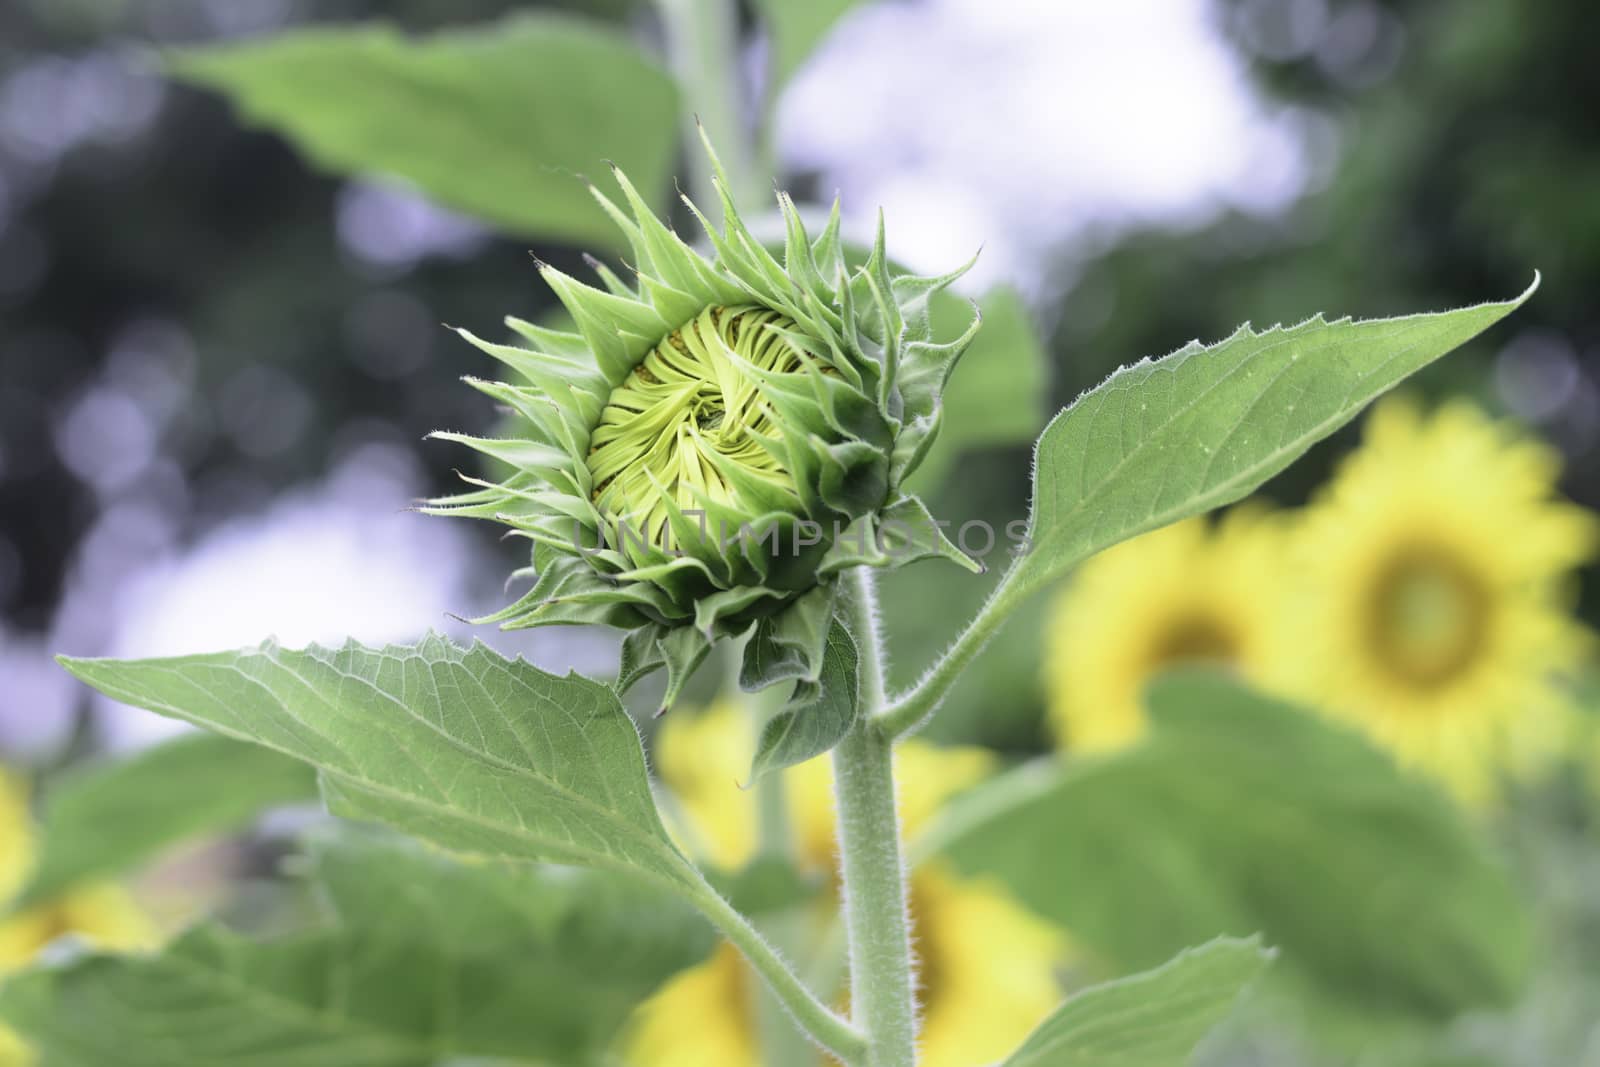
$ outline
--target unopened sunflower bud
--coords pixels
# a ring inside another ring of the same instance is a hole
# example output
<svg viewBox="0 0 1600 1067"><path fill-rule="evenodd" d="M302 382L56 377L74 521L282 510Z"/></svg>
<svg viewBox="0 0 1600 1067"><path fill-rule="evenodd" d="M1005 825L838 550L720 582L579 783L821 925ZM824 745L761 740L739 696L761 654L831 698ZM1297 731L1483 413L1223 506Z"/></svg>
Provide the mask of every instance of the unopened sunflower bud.
<svg viewBox="0 0 1600 1067"><path fill-rule="evenodd" d="M714 258L693 250L653 214L621 172L616 174L628 211L594 192L630 241L638 282L632 284L595 262L600 287L588 286L546 265L539 268L576 323L576 332L559 332L511 318L508 322L532 347L513 347L462 335L513 370L519 383L468 381L519 414L528 430L525 439L481 439L441 433L509 464L513 472L499 484L468 477L475 490L430 502L429 511L494 519L532 540L534 586L521 600L485 620L511 627L598 622L626 629L621 685L660 667L668 668L667 704L717 638L751 630L741 680L750 688L817 675L832 609L834 578L848 566L897 564L934 554L970 563L942 538L921 504L902 489L939 429L942 384L978 326L943 344L931 337L927 302L965 270L937 278L893 274L886 255L882 227L866 264L850 272L840 244L837 204L821 236L811 241L790 198L779 195L787 235L781 260L750 235L719 179L724 224L720 231L686 200L707 231ZM928 533L916 552L886 553L879 529L889 523L922 526Z"/></svg>

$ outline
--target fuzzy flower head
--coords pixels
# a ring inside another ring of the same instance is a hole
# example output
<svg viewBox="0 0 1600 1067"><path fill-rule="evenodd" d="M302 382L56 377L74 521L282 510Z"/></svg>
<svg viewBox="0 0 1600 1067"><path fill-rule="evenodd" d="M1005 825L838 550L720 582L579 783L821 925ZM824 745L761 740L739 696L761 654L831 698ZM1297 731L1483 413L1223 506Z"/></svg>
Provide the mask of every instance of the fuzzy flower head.
<svg viewBox="0 0 1600 1067"><path fill-rule="evenodd" d="M973 565L942 537L920 502L902 490L940 428L942 385L978 327L941 343L932 336L928 301L963 272L933 278L895 274L887 258L881 221L873 251L860 267L848 268L839 235L839 206L813 241L787 195L777 198L787 233L780 253L769 251L741 221L709 145L724 222L718 229L685 197L710 239L711 259L688 245L654 215L624 175L615 173L625 207L594 191L632 245L632 282L591 260L600 284L589 286L545 264L539 269L576 324L572 333L508 319L527 347L464 337L511 369L515 382L468 381L521 416L525 437L490 440L440 433L499 460L510 472L499 482L468 478L472 491L430 502L429 511L493 519L533 541L532 590L489 620L510 627L601 623L627 629L621 682L625 685L661 666L668 668L668 703L716 638L750 631L743 681L749 687L817 677L837 573L850 566L900 564L935 554Z"/></svg>
<svg viewBox="0 0 1600 1067"><path fill-rule="evenodd" d="M1368 418L1361 448L1347 457L1299 527L1295 554L1300 562L1298 609L1286 630L1302 654L1278 659L1279 686L1362 729L1404 763L1438 778L1461 798L1477 805L1494 801L1503 782L1537 774L1572 741L1577 716L1568 685L1592 653L1594 636L1573 616L1575 569L1593 560L1600 545L1600 521L1555 493L1561 459L1552 449L1460 400L1428 412L1402 396L1383 401Z"/></svg>
<svg viewBox="0 0 1600 1067"><path fill-rule="evenodd" d="M1295 652L1282 641L1285 523L1282 516L1248 503L1215 520L1195 518L1138 536L1086 562L1054 599L1045 632L1044 671L1049 712L1059 743L1080 752L1115 750L1141 739L1146 729L1144 693L1157 674L1179 665L1203 663L1229 669L1251 684L1262 685L1274 663Z"/></svg>

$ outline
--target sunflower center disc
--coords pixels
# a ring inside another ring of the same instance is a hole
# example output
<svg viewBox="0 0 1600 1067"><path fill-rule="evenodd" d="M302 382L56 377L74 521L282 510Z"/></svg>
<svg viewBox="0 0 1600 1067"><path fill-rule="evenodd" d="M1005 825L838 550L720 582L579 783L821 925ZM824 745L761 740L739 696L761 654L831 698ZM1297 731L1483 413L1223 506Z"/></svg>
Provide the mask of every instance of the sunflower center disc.
<svg viewBox="0 0 1600 1067"><path fill-rule="evenodd" d="M1488 601L1480 582L1459 561L1434 551L1409 550L1398 554L1379 573L1370 600L1372 652L1397 677L1418 686L1432 688L1449 682L1472 664L1487 637Z"/></svg>
<svg viewBox="0 0 1600 1067"><path fill-rule="evenodd" d="M592 501L611 527L618 546L643 541L665 551L694 549L690 544L678 545L671 524L672 510L697 513L687 519L692 528L707 530L710 538L734 535L735 529L718 530L725 509L744 521L777 511L800 512L801 502L790 474L763 441L781 437L781 427L751 370L777 375L804 373L805 360L782 332L796 325L780 313L756 306L711 307L664 338L610 395L591 438L588 465L593 481Z"/></svg>
<svg viewBox="0 0 1600 1067"><path fill-rule="evenodd" d="M1240 653L1238 637L1219 620L1198 614L1183 617L1168 625L1160 635L1152 650L1152 661L1157 668L1187 664L1231 664L1239 658Z"/></svg>

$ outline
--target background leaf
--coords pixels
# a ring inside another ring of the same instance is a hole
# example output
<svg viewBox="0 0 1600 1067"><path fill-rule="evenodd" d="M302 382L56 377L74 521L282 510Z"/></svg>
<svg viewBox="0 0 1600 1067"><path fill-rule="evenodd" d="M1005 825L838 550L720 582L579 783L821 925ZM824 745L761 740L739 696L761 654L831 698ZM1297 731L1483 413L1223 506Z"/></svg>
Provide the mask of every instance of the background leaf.
<svg viewBox="0 0 1600 1067"><path fill-rule="evenodd" d="M799 683L791 703L765 723L758 740L750 774L750 783L770 772L798 764L830 750L842 739L856 720L859 700L858 655L855 643L844 624L835 618L828 632L820 677L817 684Z"/></svg>
<svg viewBox="0 0 1600 1067"><path fill-rule="evenodd" d="M1261 933L1284 953L1283 967L1320 993L1358 1010L1433 1018L1512 1000L1521 987L1531 949L1528 911L1502 864L1447 800L1432 787L1407 777L1356 735L1215 675L1190 671L1159 680L1149 695L1155 731L1142 745L1119 754L1069 766L1039 763L977 789L955 803L935 838L963 870L1001 876L1030 907L1064 925L1077 941L1120 968L1149 966L1182 947L1221 934Z"/></svg>
<svg viewBox="0 0 1600 1067"><path fill-rule="evenodd" d="M736 910L748 916L760 916L776 912L792 911L802 905L815 901L828 890L823 878L816 872L801 872L789 858L768 854L758 854L741 868L731 871L709 870L708 879Z"/></svg>
<svg viewBox="0 0 1600 1067"><path fill-rule="evenodd" d="M200 835L225 833L246 825L265 808L315 800L317 793L315 773L304 764L258 746L208 734L195 734L164 743L120 761L79 771L55 785L47 794L41 831L42 846L33 874L14 904L19 909L57 895L79 883L123 874L154 858L166 848Z"/></svg>
<svg viewBox="0 0 1600 1067"><path fill-rule="evenodd" d="M405 179L436 200L520 235L621 248L621 236L590 195L579 175L599 173L609 158L622 167L645 196L663 203L678 134L677 90L668 75L624 37L596 23L541 14L478 29L412 39L385 25L299 31L256 42L178 52L169 64L176 77L225 93L247 119L284 135L319 166L340 174L386 174Z"/></svg>
<svg viewBox="0 0 1600 1067"><path fill-rule="evenodd" d="M599 873L459 862L410 845L363 835L344 835L317 850L317 873L336 918L328 926L268 941L251 941L214 926L195 930L153 957L89 957L15 977L0 993L0 1012L44 1051L46 1067L154 1067L250 1064L259 1067L428 1067L456 1055L492 1056L568 1064L594 1062L636 1005L670 975L701 960L712 945L710 930L677 901Z"/></svg>
<svg viewBox="0 0 1600 1067"><path fill-rule="evenodd" d="M666 836L651 794L638 732L610 688L575 675L555 677L520 660L508 661L480 644L466 650L433 635L414 647L284 650L270 643L254 651L135 661L62 659L71 673L115 699L276 749L320 769L324 794L333 813L388 824L457 851L612 868L680 886L698 886L698 875Z"/></svg>
<svg viewBox="0 0 1600 1067"><path fill-rule="evenodd" d="M862 0L757 0L757 5L767 25L770 38L770 61L772 65L772 86L775 93L789 80L842 17Z"/></svg>
<svg viewBox="0 0 1600 1067"><path fill-rule="evenodd" d="M1082 990L1050 1016L1001 1067L1182 1067L1208 1032L1225 1018L1240 993L1261 973L1273 956L1255 940L1221 939L1184 952L1157 969Z"/></svg>
<svg viewBox="0 0 1600 1067"><path fill-rule="evenodd" d="M1038 442L1031 523L1033 548L1019 565L1020 589L1030 589L1059 576L1093 554L1140 533L1239 500L1408 375L1477 335L1520 305L1539 283L1514 300L1437 313L1367 321L1313 319L1291 328L1256 333L1247 326L1209 348L1196 342L1164 358L1124 367L1053 419Z"/></svg>

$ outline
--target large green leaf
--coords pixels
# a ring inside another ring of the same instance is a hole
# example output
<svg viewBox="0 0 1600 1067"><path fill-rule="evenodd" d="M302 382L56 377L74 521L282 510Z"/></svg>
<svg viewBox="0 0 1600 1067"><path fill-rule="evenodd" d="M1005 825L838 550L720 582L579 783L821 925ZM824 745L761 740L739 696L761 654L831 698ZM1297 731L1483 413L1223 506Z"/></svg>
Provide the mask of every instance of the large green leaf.
<svg viewBox="0 0 1600 1067"><path fill-rule="evenodd" d="M1315 716L1202 672L1185 672L1157 682L1149 696L1155 732L1133 750L1068 766L1041 762L999 778L955 802L926 845L947 852L961 869L1001 876L1033 909L1062 923L1077 940L1120 967L1149 967L1183 946L1221 934L1261 933L1284 953L1285 968L1326 996L1359 1010L1433 1018L1510 1000L1522 985L1530 950L1530 917L1500 859L1436 789L1406 776L1362 739Z"/></svg>
<svg viewBox="0 0 1600 1067"><path fill-rule="evenodd" d="M1028 590L1059 576L1094 553L1141 533L1241 499L1408 375L1474 337L1519 306L1538 284L1513 300L1439 313L1370 321L1313 319L1291 328L1256 333L1247 326L1214 346L1194 343L1162 359L1124 367L1057 416L1042 434L1037 447L1029 553L1019 563L1019 592Z"/></svg>
<svg viewBox="0 0 1600 1067"><path fill-rule="evenodd" d="M398 175L439 201L524 236L615 246L621 237L578 177L598 173L609 158L624 169L647 198L666 195L678 128L677 91L669 76L624 37L594 22L541 14L492 26L411 39L382 24L298 31L258 41L178 51L170 64L177 77L226 93L246 118L288 137L317 164L335 173Z"/></svg>
<svg viewBox="0 0 1600 1067"><path fill-rule="evenodd" d="M1225 1018L1238 996L1261 972L1273 956L1256 941L1223 938L1183 953L1156 969L1086 989L1075 995L1042 1024L1001 1067L1182 1067L1208 1032Z"/></svg>
<svg viewBox="0 0 1600 1067"><path fill-rule="evenodd" d="M757 0L759 9L767 24L770 40L771 79L773 92L780 89L802 65L838 21L862 0Z"/></svg>
<svg viewBox="0 0 1600 1067"><path fill-rule="evenodd" d="M78 883L124 874L182 841L207 834L226 833L246 825L265 808L314 800L317 795L315 772L303 764L261 747L207 734L193 734L149 749L124 760L80 771L52 787L47 795L41 835L42 847L33 874L14 904L23 908L63 892Z"/></svg>
<svg viewBox="0 0 1600 1067"><path fill-rule="evenodd" d="M1046 420L1048 357L1036 333L1029 310L1016 291L1002 285L985 293L978 301L984 323L955 368L943 395L944 413L939 436L910 481L914 489L934 488L947 473L958 455L970 449L1022 444L1034 439ZM936 337L959 337L972 315L970 304L946 290L931 302L930 309Z"/></svg>
<svg viewBox="0 0 1600 1067"><path fill-rule="evenodd" d="M682 887L699 885L698 875L666 835L651 794L638 732L610 688L575 675L556 677L519 660L506 660L480 644L464 650L435 635L412 647L285 650L270 643L257 650L152 660L61 660L74 675L116 699L276 749L319 768L325 797L334 813L387 824L462 852L612 868Z"/></svg>
<svg viewBox="0 0 1600 1067"><path fill-rule="evenodd" d="M44 1067L168 1067L179 1063L197 1067L428 1067L457 1056L491 1056L567 1064L595 1062L636 1004L673 973L700 960L712 945L710 931L675 900L598 873L493 864L462 864L419 848L357 836L319 850L318 874L336 917L324 927L268 941L249 940L213 926L196 930L149 958L92 957L24 974L0 990L0 1012L44 1052Z"/></svg>

